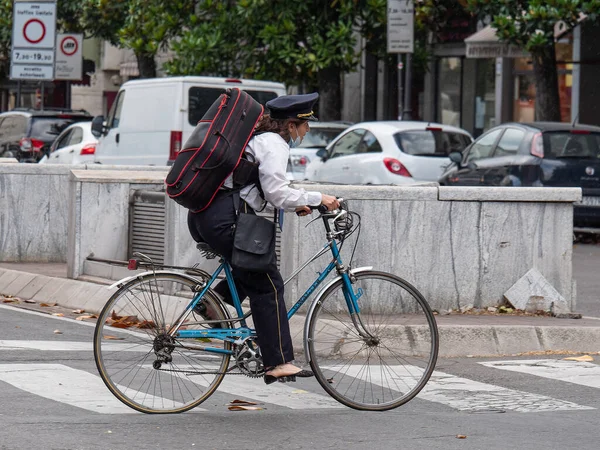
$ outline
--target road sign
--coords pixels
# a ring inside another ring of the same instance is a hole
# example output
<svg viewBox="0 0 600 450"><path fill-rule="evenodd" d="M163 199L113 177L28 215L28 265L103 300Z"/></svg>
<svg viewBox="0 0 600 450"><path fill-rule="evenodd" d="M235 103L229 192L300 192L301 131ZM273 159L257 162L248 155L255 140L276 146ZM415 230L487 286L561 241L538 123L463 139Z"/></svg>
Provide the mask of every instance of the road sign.
<svg viewBox="0 0 600 450"><path fill-rule="evenodd" d="M56 52L55 79L60 80L82 80L82 50L83 34L58 34L56 42L57 51Z"/></svg>
<svg viewBox="0 0 600 450"><path fill-rule="evenodd" d="M413 0L387 0L388 9L387 14L388 23L387 28L387 47L388 53L414 53L414 4Z"/></svg>
<svg viewBox="0 0 600 450"><path fill-rule="evenodd" d="M56 0L18 1L14 2L13 11L12 49L11 60L11 79L36 80L52 80L54 75L56 25Z"/></svg>

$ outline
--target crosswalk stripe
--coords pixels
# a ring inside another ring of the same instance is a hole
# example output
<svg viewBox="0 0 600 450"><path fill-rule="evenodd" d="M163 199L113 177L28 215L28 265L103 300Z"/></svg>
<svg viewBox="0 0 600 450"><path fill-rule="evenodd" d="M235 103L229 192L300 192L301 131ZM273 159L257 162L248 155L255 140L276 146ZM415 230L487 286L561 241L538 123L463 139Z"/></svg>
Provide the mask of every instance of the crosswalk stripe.
<svg viewBox="0 0 600 450"><path fill-rule="evenodd" d="M574 361L545 359L547 360L524 360L481 362L479 364L489 367L504 370L534 375L540 377L596 388L600 388L600 366L589 362L580 362Z"/></svg>
<svg viewBox="0 0 600 450"><path fill-rule="evenodd" d="M130 408L118 400L106 387L99 377L82 370L75 369L61 364L0 364L0 380L8 383L20 389L48 399L60 402L101 414L121 414L136 413L136 411ZM205 411L195 407L194 411Z"/></svg>
<svg viewBox="0 0 600 450"><path fill-rule="evenodd" d="M325 395L313 393L287 385L280 383L265 385L262 378L257 378L253 379L240 375L236 376L226 376L216 392L226 393L267 403L283 406L292 409L315 409L338 408L346 408L331 397ZM202 379L191 376L189 378L193 381L203 385Z"/></svg>
<svg viewBox="0 0 600 450"><path fill-rule="evenodd" d="M442 372L434 371L428 383L418 395L418 399L444 404L458 410L471 412L489 410L496 410L520 412L532 412L570 410L584 410L593 408L544 396L506 388L455 376ZM386 366L385 371L380 370L377 366L371 365L371 371L365 371L362 365L354 365L343 371L348 375L355 377L366 377L373 383L383 387L389 387L389 380L382 379L380 373L397 373L396 381L404 379L413 380L415 375L423 372L421 368L413 366Z"/></svg>

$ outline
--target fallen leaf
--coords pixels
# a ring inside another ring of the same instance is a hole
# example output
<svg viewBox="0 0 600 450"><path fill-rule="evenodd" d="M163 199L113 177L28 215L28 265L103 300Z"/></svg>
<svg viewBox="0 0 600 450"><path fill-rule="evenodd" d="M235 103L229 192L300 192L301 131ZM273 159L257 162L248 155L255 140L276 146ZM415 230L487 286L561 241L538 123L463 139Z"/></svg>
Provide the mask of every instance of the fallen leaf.
<svg viewBox="0 0 600 450"><path fill-rule="evenodd" d="M43 307L52 307L58 305L55 303L41 303L40 306Z"/></svg>
<svg viewBox="0 0 600 450"><path fill-rule="evenodd" d="M456 438L461 439L466 439L467 437L466 435L462 435L460 434L456 436Z"/></svg>
<svg viewBox="0 0 600 450"><path fill-rule="evenodd" d="M22 301L26 302L24 303L34 304L37 302L35 301L30 299L26 299Z"/></svg>
<svg viewBox="0 0 600 450"><path fill-rule="evenodd" d="M590 362L594 361L594 358L592 356L588 355L581 355L583 356L575 357L568 357L563 359L566 360L581 362Z"/></svg>
<svg viewBox="0 0 600 450"><path fill-rule="evenodd" d="M64 317L64 314L62 313L54 313L51 315L59 317Z"/></svg>
<svg viewBox="0 0 600 450"><path fill-rule="evenodd" d="M62 334L62 331L61 331L57 329L55 331L54 329L54 334Z"/></svg>
<svg viewBox="0 0 600 450"><path fill-rule="evenodd" d="M12 303L19 302L16 299L12 298L3 298L2 301L4 303Z"/></svg>
<svg viewBox="0 0 600 450"><path fill-rule="evenodd" d="M228 409L232 411L249 411L262 410L262 408L257 406L250 406L237 405L233 405L228 407Z"/></svg>
<svg viewBox="0 0 600 450"><path fill-rule="evenodd" d="M237 399L230 402L230 405L257 405L257 403L243 400L242 400Z"/></svg>
<svg viewBox="0 0 600 450"><path fill-rule="evenodd" d="M77 310L73 310L72 313L79 314L81 314L85 312L85 310L83 309L75 309Z"/></svg>
<svg viewBox="0 0 600 450"><path fill-rule="evenodd" d="M81 321L88 319L92 319L97 318L97 316L92 314L92 315L79 316L74 320Z"/></svg>
<svg viewBox="0 0 600 450"><path fill-rule="evenodd" d="M120 337L118 337L110 335L104 335L103 338L107 340L124 340L124 338Z"/></svg>

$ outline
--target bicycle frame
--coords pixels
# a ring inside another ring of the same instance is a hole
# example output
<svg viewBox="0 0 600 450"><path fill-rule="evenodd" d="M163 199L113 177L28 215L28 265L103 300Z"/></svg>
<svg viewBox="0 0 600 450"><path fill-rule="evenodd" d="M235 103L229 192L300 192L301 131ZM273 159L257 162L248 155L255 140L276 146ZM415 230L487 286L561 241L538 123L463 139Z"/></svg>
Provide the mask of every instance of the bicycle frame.
<svg viewBox="0 0 600 450"><path fill-rule="evenodd" d="M213 273L210 279L194 297L174 326L167 333L181 339L211 338L238 343L247 338L255 335L254 331L247 326L240 299L234 283L231 266L227 262L222 260L220 265ZM218 328L203 330L180 330L181 326L197 304L204 296L223 271L232 295L233 305L238 316L229 322L240 322L241 327L231 328ZM349 312L353 317L360 312L357 301L363 293L361 289L354 293L349 273L343 266L337 242L331 230L326 216L323 216L327 232L328 242L314 255L310 258L285 281L284 285L294 278L312 262L331 249L333 258L324 270L320 272L317 278L291 308L288 312L288 319L292 317L335 268L343 279L344 295ZM206 347L202 350L209 352L233 354L231 350Z"/></svg>

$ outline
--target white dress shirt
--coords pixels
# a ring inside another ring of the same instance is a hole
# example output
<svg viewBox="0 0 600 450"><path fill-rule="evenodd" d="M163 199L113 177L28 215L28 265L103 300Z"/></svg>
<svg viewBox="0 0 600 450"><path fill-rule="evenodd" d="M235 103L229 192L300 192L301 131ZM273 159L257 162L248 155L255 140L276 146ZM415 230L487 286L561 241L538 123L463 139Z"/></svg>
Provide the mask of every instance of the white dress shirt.
<svg viewBox="0 0 600 450"><path fill-rule="evenodd" d="M249 142L245 151L250 154L259 165L259 178L265 199L261 198L259 191L254 184L244 187L240 193L240 197L246 201L250 207L257 211L262 209L265 201L275 208L293 212L297 207L309 205L314 206L320 206L322 199L322 193L291 188L286 177L286 172L290 149L288 144L279 134L268 132L254 136ZM231 182L229 178L224 185L231 186Z"/></svg>

